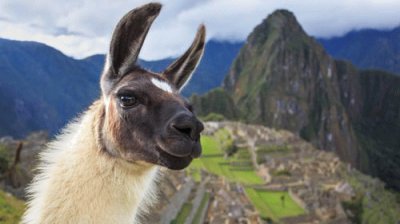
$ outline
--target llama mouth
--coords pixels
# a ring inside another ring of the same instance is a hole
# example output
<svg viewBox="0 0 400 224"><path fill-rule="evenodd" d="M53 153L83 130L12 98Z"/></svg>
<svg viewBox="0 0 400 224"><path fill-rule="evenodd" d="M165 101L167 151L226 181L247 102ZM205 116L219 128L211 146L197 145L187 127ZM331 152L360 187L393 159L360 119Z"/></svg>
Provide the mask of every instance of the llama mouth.
<svg viewBox="0 0 400 224"><path fill-rule="evenodd" d="M180 141L175 140L173 141L167 141L165 144L164 141L158 141L157 147L162 151L174 157L181 158L189 157L193 158L197 158L201 156L202 149L199 141L195 141L179 140Z"/></svg>
<svg viewBox="0 0 400 224"><path fill-rule="evenodd" d="M159 152L158 164L162 166L166 167L173 170L180 170L185 168L190 164L193 159L192 155L184 156L175 156L162 149L161 147L157 147L157 151Z"/></svg>

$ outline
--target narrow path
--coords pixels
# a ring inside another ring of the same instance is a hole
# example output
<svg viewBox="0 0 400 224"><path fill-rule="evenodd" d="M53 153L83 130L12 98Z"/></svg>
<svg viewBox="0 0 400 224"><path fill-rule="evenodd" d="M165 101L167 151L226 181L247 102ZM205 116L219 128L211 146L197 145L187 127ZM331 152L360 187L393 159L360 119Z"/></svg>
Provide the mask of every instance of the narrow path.
<svg viewBox="0 0 400 224"><path fill-rule="evenodd" d="M175 219L181 208L183 204L187 201L191 191L194 186L194 182L190 180L184 184L180 190L176 192L170 200L170 202L166 208L164 209L163 214L160 220L160 224L170 224L173 219Z"/></svg>
<svg viewBox="0 0 400 224"><path fill-rule="evenodd" d="M195 198L193 199L192 204L192 209L185 221L185 224L189 224L193 223L193 220L201 204L201 202L205 194L205 185L209 182L210 178L211 177L207 176L204 181L201 182L197 189Z"/></svg>

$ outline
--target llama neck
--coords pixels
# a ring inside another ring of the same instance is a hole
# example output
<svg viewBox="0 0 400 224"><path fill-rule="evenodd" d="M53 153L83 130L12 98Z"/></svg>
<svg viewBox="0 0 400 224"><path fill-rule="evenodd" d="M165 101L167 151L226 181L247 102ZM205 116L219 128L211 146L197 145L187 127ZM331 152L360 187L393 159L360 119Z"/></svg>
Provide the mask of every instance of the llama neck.
<svg viewBox="0 0 400 224"><path fill-rule="evenodd" d="M80 122L67 126L67 133L62 135L55 141L50 144L48 149L42 155L42 165L40 169L40 173L31 186L30 190L33 199L29 202L29 207L24 217L23 223L133 223L139 208L150 202L153 195L153 183L157 173L157 167L149 164L132 164L111 156L99 149L94 129L98 123L98 116L99 108L94 107L83 117Z"/></svg>

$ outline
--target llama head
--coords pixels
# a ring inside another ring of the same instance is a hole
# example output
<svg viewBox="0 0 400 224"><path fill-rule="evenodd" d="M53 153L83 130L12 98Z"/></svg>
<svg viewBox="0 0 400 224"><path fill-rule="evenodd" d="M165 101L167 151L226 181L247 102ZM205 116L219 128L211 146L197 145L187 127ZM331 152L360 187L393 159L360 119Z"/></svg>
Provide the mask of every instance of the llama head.
<svg viewBox="0 0 400 224"><path fill-rule="evenodd" d="M152 23L160 11L161 5L157 3L150 3L129 12L121 19L114 30L106 63L101 79L101 87L105 109L104 118L100 127L99 138L105 151L111 155L133 163L139 163L143 162L160 165L172 169L182 169L189 165L193 158L199 157L201 153L200 133L203 129L203 125L195 116L189 103L178 94L192 74L200 60L204 50L205 40L205 27L201 25L192 44L186 52L163 72L159 74L143 69L136 63L141 48L147 33Z"/></svg>

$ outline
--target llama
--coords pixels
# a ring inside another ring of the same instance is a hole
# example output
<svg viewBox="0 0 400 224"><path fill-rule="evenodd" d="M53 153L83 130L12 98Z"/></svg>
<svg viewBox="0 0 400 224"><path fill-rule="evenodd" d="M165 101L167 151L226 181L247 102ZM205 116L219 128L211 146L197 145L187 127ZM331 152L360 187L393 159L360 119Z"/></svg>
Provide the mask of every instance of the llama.
<svg viewBox="0 0 400 224"><path fill-rule="evenodd" d="M104 69L101 77L100 84L102 94L99 100L95 101L78 119L68 125L64 130L41 154L41 161L37 174L28 189L29 196L28 207L22 219L22 223L36 224L79 223L116 223L121 224L137 222L141 211L154 201L155 181L160 167L178 170L187 167L193 159L199 157L201 153L200 136L203 126L193 113L191 106L179 93L191 76L202 56L205 44L205 26L201 25L192 44L186 52L162 73L155 73L139 67L136 63L141 48L150 26L161 10L161 4L151 3L129 11L118 23L113 33Z"/></svg>

